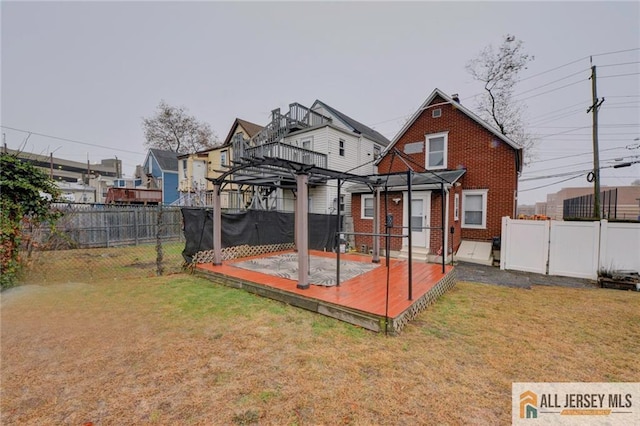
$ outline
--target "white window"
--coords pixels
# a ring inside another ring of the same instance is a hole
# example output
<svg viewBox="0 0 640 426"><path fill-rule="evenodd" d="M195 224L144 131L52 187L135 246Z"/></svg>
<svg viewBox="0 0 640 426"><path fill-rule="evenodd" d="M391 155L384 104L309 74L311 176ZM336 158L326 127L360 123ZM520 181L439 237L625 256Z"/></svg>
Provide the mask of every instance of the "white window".
<svg viewBox="0 0 640 426"><path fill-rule="evenodd" d="M344 157L345 155L345 141L341 139L339 141L339 155Z"/></svg>
<svg viewBox="0 0 640 426"><path fill-rule="evenodd" d="M182 161L183 177L183 178L187 178L187 159L183 159Z"/></svg>
<svg viewBox="0 0 640 426"><path fill-rule="evenodd" d="M373 219L374 215L374 199L372 194L368 195L362 195L361 197L362 201L361 206L361 219Z"/></svg>
<svg viewBox="0 0 640 426"><path fill-rule="evenodd" d="M381 154L381 150L380 146L376 145L375 144L373 148L374 154L374 159L378 159L379 158Z"/></svg>
<svg viewBox="0 0 640 426"><path fill-rule="evenodd" d="M447 145L448 133L440 133L438 134L426 135L426 169L447 169Z"/></svg>
<svg viewBox="0 0 640 426"><path fill-rule="evenodd" d="M458 193L454 194L454 221L459 221L459 216L460 198L460 194L456 194Z"/></svg>
<svg viewBox="0 0 640 426"><path fill-rule="evenodd" d="M302 142L302 148L306 150L311 151L312 149L312 140L313 139L309 138L308 139L304 139L300 142ZM302 163L307 164L311 164L311 153L309 152L303 152L302 157Z"/></svg>
<svg viewBox="0 0 640 426"><path fill-rule="evenodd" d="M228 154L227 150L223 150L220 154L220 158L221 166L226 166L227 164L227 154Z"/></svg>
<svg viewBox="0 0 640 426"><path fill-rule="evenodd" d="M486 229L487 201L487 190L467 190L463 191L462 208L462 227L467 228Z"/></svg>
<svg viewBox="0 0 640 426"><path fill-rule="evenodd" d="M442 112L443 111L439 108L432 110L432 118L437 118L441 117Z"/></svg>
<svg viewBox="0 0 640 426"><path fill-rule="evenodd" d="M339 199L340 206L340 210L342 214L345 214L345 195L340 195L340 201Z"/></svg>

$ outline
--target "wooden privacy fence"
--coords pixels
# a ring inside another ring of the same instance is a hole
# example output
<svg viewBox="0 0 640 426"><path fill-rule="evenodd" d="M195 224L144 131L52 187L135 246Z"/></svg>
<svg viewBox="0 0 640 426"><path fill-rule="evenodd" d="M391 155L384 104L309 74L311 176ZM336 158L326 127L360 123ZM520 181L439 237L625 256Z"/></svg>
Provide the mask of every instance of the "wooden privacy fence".
<svg viewBox="0 0 640 426"><path fill-rule="evenodd" d="M564 221L542 221L516 220L504 217L502 221L501 269L515 270L596 280L599 272L627 270L640 272L640 223L626 222L610 222L606 220L578 222Z"/></svg>
<svg viewBox="0 0 640 426"><path fill-rule="evenodd" d="M179 207L165 206L134 206L65 204L57 207L64 215L53 225L43 225L37 228L33 228L27 224L23 230L28 239L43 246L49 245L51 249L70 248L90 248L135 245L153 242L159 238L163 240L177 240L183 238L182 214Z"/></svg>

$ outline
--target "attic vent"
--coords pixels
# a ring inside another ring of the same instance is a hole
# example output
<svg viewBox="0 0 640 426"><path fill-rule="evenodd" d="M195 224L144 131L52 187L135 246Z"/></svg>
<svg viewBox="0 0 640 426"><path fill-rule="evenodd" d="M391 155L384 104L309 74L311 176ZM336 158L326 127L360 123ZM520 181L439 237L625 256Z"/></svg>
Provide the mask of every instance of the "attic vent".
<svg viewBox="0 0 640 426"><path fill-rule="evenodd" d="M442 111L439 107L438 109L436 109L432 110L432 118L437 118L441 117Z"/></svg>

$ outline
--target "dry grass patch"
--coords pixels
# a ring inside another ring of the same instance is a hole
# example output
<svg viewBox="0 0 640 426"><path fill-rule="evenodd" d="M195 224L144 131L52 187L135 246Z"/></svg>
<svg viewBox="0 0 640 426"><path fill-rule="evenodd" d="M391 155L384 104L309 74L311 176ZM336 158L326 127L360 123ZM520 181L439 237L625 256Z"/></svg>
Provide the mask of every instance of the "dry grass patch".
<svg viewBox="0 0 640 426"><path fill-rule="evenodd" d="M490 424L510 422L511 382L515 381L640 381L640 365L631 358L640 352L640 294L608 290L583 290L543 287L526 290L468 283L461 283L409 325L401 336L391 339L341 322L186 275L166 277L18 289L2 295L2 380L1 423L81 424L90 421L96 424L148 423L155 424Z"/></svg>
<svg viewBox="0 0 640 426"><path fill-rule="evenodd" d="M104 280L123 280L155 276L157 271L156 259L157 255L155 244L143 244L135 246L45 251L35 251L29 260L21 281L30 284L49 284L75 282L90 282ZM163 242L163 265L166 274L179 272L184 261L181 254L184 247L184 242Z"/></svg>

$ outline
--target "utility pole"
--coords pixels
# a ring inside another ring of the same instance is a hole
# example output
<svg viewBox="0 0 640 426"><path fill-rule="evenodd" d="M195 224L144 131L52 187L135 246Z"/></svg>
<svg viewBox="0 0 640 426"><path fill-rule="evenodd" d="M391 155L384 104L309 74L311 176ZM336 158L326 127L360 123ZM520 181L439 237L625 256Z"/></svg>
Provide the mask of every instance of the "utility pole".
<svg viewBox="0 0 640 426"><path fill-rule="evenodd" d="M53 154L54 153L50 152L50 178L53 179Z"/></svg>
<svg viewBox="0 0 640 426"><path fill-rule="evenodd" d="M594 190L594 200L593 217L598 220L601 218L600 197L600 169L599 158L598 135L598 112L599 108L605 99L603 97L600 101L597 96L596 71L596 67L592 62L592 58L590 58L591 65L592 94L592 105L587 109L587 113L592 113L593 129L592 128L593 142L593 160L594 166L592 174L593 174Z"/></svg>

